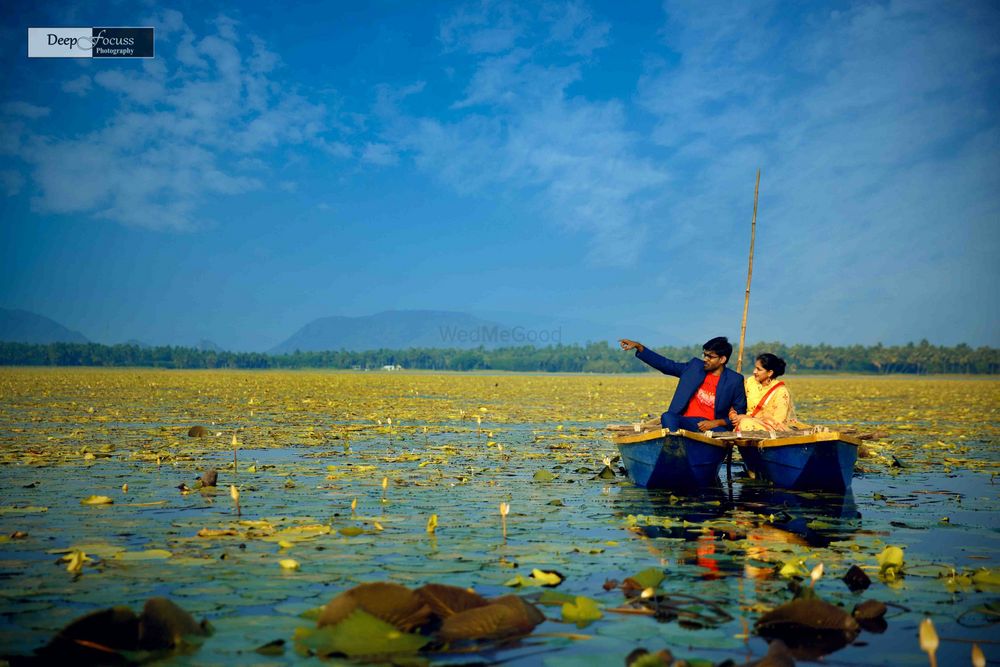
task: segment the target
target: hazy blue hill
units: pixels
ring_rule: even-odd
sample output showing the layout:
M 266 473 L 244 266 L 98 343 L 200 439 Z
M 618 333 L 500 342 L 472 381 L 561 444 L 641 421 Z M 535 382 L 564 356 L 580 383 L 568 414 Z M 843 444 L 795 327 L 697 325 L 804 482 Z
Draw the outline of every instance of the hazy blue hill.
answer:
M 519 330 L 463 313 L 443 311 L 409 310 L 405 311 L 387 311 L 370 316 L 354 317 L 333 316 L 317 319 L 307 324 L 289 338 L 269 351 L 273 354 L 291 353 L 296 350 L 305 351 L 340 350 L 357 351 L 384 349 L 429 348 L 474 348 L 482 345 L 488 348 L 522 345 L 528 342 L 515 340 Z
M 214 342 L 208 339 L 200 339 L 193 347 L 199 351 L 212 352 L 222 352 L 224 349 Z
M 80 332 L 71 330 L 51 319 L 28 311 L 0 308 L 0 340 L 4 341 L 42 344 L 59 342 L 80 343 L 86 343 L 90 341 Z

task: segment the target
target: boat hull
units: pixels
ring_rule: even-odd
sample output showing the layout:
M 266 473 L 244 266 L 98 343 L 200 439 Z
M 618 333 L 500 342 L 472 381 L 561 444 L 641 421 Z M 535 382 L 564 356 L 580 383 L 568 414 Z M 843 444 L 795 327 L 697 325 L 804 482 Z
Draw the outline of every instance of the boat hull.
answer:
M 730 448 L 727 443 L 719 442 L 701 434 L 682 430 L 672 433 L 664 429 L 645 434 L 620 437 L 615 439 L 625 467 L 631 479 L 638 487 L 650 488 L 693 489 L 719 484 L 718 472 Z
M 757 477 L 785 489 L 845 492 L 851 488 L 854 466 L 858 456 L 858 442 L 837 433 L 822 433 L 805 436 L 796 436 L 751 442 L 737 441 L 738 450 L 749 471 Z

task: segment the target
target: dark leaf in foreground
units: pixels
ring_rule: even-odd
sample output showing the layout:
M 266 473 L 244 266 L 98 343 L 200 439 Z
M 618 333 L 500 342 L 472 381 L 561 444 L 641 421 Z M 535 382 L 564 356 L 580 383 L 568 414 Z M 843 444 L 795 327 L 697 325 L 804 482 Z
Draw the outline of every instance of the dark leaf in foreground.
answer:
M 871 580 L 865 572 L 857 565 L 852 565 L 842 579 L 851 591 L 855 592 L 867 589 L 871 585 Z
M 283 655 L 285 648 L 286 641 L 283 639 L 277 639 L 262 645 L 254 649 L 255 652 L 262 655 L 274 656 Z
M 424 586 L 417 590 L 416 594 L 421 598 L 434 614 L 440 618 L 445 619 L 457 613 L 487 605 L 488 601 L 472 591 L 458 587 L 432 583 Z
M 889 627 L 884 617 L 888 608 L 883 602 L 876 600 L 867 600 L 857 605 L 856 605 L 852 613 L 853 617 L 857 620 L 863 630 L 876 634 L 881 634 Z
M 200 478 L 201 485 L 204 487 L 213 487 L 217 485 L 218 472 L 214 469 L 210 469 L 204 472 Z
M 320 627 L 338 624 L 355 610 L 359 608 L 371 615 L 392 625 L 405 632 L 424 624 L 430 616 L 430 609 L 421 597 L 404 586 L 389 582 L 373 582 L 359 585 L 342 593 L 333 599 L 325 606 L 318 623 Z
M 767 639 L 782 639 L 796 657 L 811 659 L 837 650 L 854 640 L 860 629 L 856 620 L 841 608 L 818 599 L 797 599 L 780 606 L 760 618 L 757 622 L 756 627 L 758 634 Z
M 529 633 L 544 620 L 544 615 L 535 607 L 515 595 L 508 595 L 495 599 L 488 605 L 457 613 L 445 619 L 439 631 L 440 637 L 447 641 L 493 639 L 500 639 Z
M 859 621 L 872 620 L 881 618 L 887 613 L 887 606 L 882 602 L 878 600 L 867 600 L 856 605 L 852 613 L 853 617 Z
M 54 639 L 38 653 L 47 657 L 78 655 L 97 651 L 97 656 L 121 650 L 134 650 L 138 649 L 139 625 L 139 618 L 129 607 L 114 607 L 93 612 L 74 620 L 56 635 Z
M 206 622 L 198 623 L 190 614 L 168 599 L 154 597 L 147 601 L 139 621 L 139 647 L 146 650 L 171 649 L 180 646 L 186 639 L 210 634 L 209 628 Z
M 78 664 L 123 665 L 135 664 L 162 657 L 168 652 L 196 648 L 202 638 L 211 633 L 206 622 L 199 623 L 185 611 L 166 598 L 150 598 L 139 616 L 127 607 L 115 607 L 90 613 L 73 621 L 62 630 L 44 647 L 37 651 L 38 660 L 43 664 Z
M 655 653 L 652 653 L 641 647 L 634 650 L 627 656 L 625 661 L 626 667 L 669 667 L 675 663 L 672 653 L 667 649 L 663 649 Z
M 795 660 L 793 655 L 784 642 L 776 639 L 770 642 L 768 652 L 764 657 L 759 660 L 746 663 L 744 667 L 795 667 Z

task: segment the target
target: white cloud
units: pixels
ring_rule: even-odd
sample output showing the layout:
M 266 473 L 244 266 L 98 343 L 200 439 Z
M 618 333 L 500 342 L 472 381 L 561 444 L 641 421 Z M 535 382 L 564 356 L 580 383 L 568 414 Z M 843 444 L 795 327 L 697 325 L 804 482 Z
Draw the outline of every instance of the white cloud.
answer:
M 518 8 L 515 4 L 485 0 L 477 6 L 471 4 L 458 9 L 453 15 L 442 21 L 439 31 L 439 38 L 446 47 L 459 50 L 464 50 L 474 54 L 497 53 L 513 47 L 522 34 L 522 27 L 516 15 Z
M 858 4 L 842 12 L 830 12 L 820 6 L 805 6 L 789 21 L 771 5 L 740 3 L 711 15 L 693 6 L 670 3 L 664 39 L 678 58 L 652 67 L 640 85 L 642 104 L 658 119 L 653 138 L 672 153 L 673 173 L 683 174 L 684 201 L 666 203 L 671 227 L 686 237 L 709 225 L 721 238 L 742 241 L 750 211 L 754 169 L 763 167 L 760 221 L 765 238 L 755 275 L 758 299 L 772 319 L 804 322 L 803 339 L 859 340 L 858 317 L 892 321 L 888 329 L 918 331 L 929 303 L 942 299 L 938 312 L 969 319 L 951 304 L 978 293 L 974 276 L 1000 276 L 982 257 L 963 248 L 958 239 L 993 248 L 1000 246 L 1000 176 L 995 94 L 998 84 L 997 10 L 981 4 L 891 3 Z M 976 309 L 1000 312 L 1000 299 L 988 296 Z M 830 330 L 836 320 L 855 333 Z
M 51 113 L 49 108 L 32 104 L 24 101 L 13 101 L 7 102 L 0 106 L 0 110 L 4 115 L 17 116 L 29 119 L 36 119 L 48 116 Z
M 591 12 L 578 2 L 570 2 L 565 4 L 543 6 L 543 11 L 550 22 L 549 34 L 552 41 L 569 45 L 568 52 L 574 55 L 588 55 L 601 48 L 607 46 L 610 32 L 610 25 L 595 20 Z
M 65 81 L 61 85 L 61 89 L 65 92 L 81 96 L 85 96 L 92 88 L 92 81 L 89 75 L 81 75 L 79 77 Z
M 384 166 L 395 165 L 398 161 L 398 157 L 390 145 L 382 143 L 369 143 L 364 146 L 361 155 L 362 161 L 372 164 Z
M 62 88 L 70 94 L 85 94 L 94 83 L 116 109 L 109 117 L 95 118 L 94 129 L 71 137 L 53 128 L 47 135 L 27 129 L 17 121 L 0 121 L 0 150 L 16 155 L 29 165 L 38 188 L 31 205 L 41 213 L 81 214 L 124 224 L 159 229 L 191 229 L 208 223 L 198 215 L 199 208 L 212 197 L 236 195 L 264 187 L 265 182 L 276 182 L 265 158 L 271 150 L 305 144 L 335 153 L 342 144 L 326 134 L 330 125 L 326 107 L 311 102 L 274 78 L 281 61 L 258 38 L 238 36 L 235 22 L 225 16 L 214 20 L 215 34 L 198 35 L 184 22 L 182 14 L 168 9 L 144 23 L 158 27 L 158 59 L 143 61 L 140 69 L 115 67 L 65 81 Z M 48 109 L 21 102 L 9 102 L 1 108 L 7 114 L 33 119 L 48 114 Z
M 474 9 L 463 9 L 442 23 L 441 40 L 474 67 L 463 97 L 450 105 L 455 121 L 405 115 L 396 103 L 380 106 L 388 126 L 386 136 L 414 159 L 416 165 L 462 193 L 511 190 L 532 201 L 539 217 L 591 238 L 591 261 L 603 264 L 626 264 L 637 256 L 646 235 L 639 215 L 648 204 L 652 188 L 666 181 L 666 172 L 642 155 L 640 138 L 630 131 L 621 102 L 592 101 L 568 94 L 567 89 L 585 76 L 583 54 L 588 55 L 606 43 L 609 30 L 576 3 L 541 5 L 535 16 L 508 4 L 483 3 Z M 396 99 L 390 92 L 383 91 L 382 98 Z M 508 39 L 496 37 L 501 29 Z

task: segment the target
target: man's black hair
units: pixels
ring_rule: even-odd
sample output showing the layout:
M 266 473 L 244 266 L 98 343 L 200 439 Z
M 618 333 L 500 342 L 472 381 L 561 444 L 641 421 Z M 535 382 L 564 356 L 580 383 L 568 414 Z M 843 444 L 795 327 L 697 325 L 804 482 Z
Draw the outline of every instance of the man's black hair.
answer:
M 712 352 L 720 356 L 723 356 L 727 358 L 727 363 L 731 357 L 733 348 L 726 337 L 716 337 L 707 341 L 703 346 L 703 350 Z

